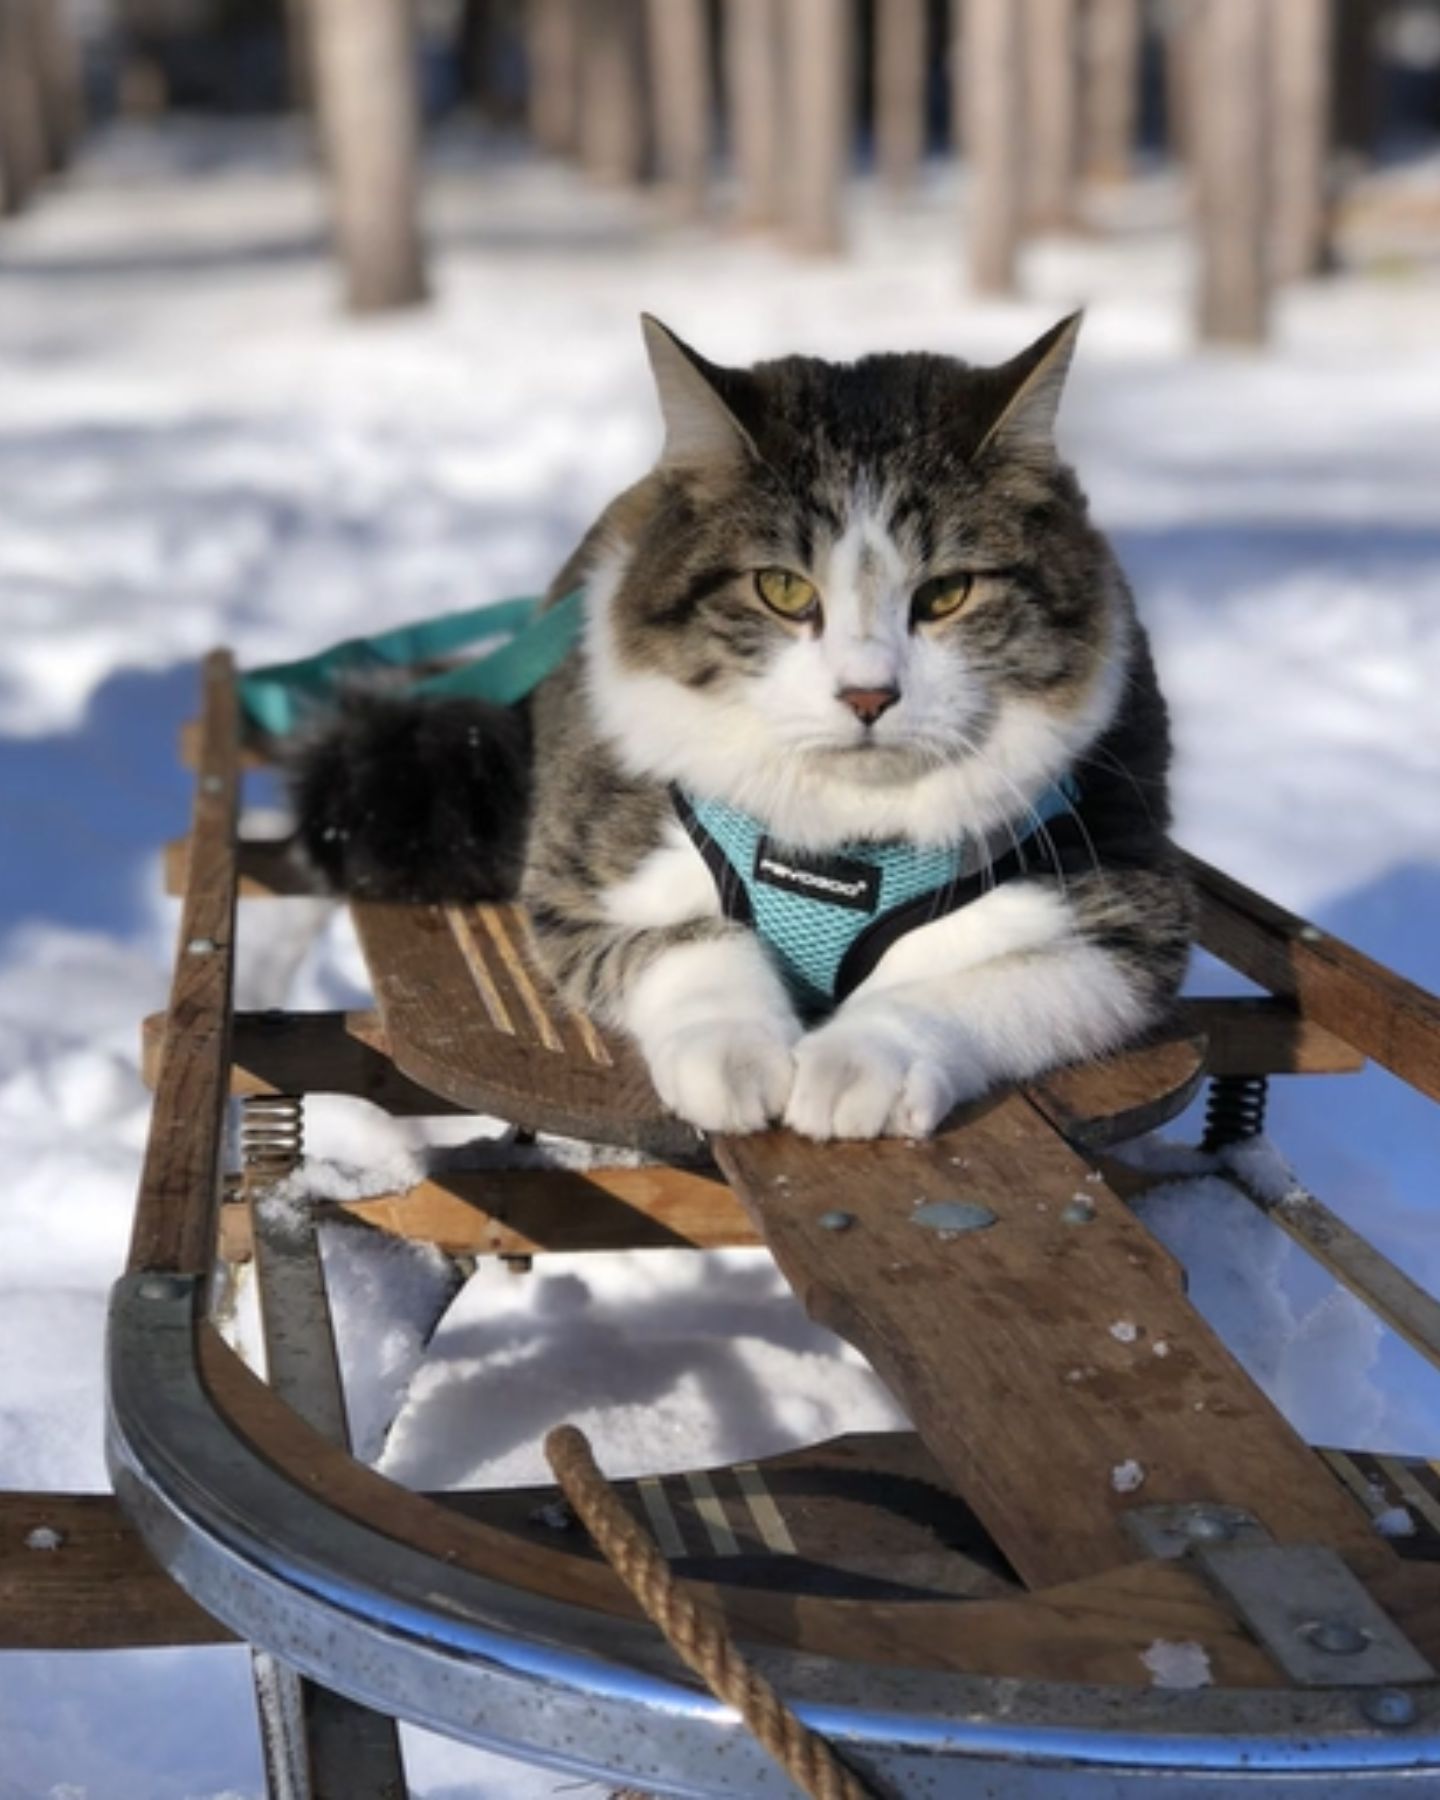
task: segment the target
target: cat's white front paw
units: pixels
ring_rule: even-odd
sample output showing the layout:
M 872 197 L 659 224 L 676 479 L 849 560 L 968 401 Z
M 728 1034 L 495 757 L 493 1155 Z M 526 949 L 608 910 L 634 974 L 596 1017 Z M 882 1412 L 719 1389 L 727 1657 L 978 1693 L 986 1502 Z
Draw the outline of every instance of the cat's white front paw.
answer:
M 675 1030 L 646 1051 L 653 1081 L 666 1107 L 705 1131 L 742 1134 L 760 1131 L 783 1114 L 793 1079 L 793 1034 L 784 1023 L 762 1020 L 700 1023 Z
M 954 1105 L 982 1094 L 989 1082 L 977 1062 L 959 1054 L 940 1056 L 859 1022 L 839 1019 L 804 1038 L 795 1051 L 795 1072 L 784 1122 L 800 1134 L 816 1139 L 929 1136 Z

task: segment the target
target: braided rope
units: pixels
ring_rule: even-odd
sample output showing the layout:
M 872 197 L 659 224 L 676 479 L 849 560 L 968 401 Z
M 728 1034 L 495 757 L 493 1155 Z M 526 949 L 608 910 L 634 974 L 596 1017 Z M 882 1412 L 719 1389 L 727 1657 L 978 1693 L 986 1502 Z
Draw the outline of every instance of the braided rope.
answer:
M 587 1437 L 575 1427 L 566 1425 L 549 1432 L 544 1451 L 562 1490 L 608 1563 L 684 1662 L 705 1682 L 713 1694 L 738 1712 L 757 1740 L 811 1800 L 876 1800 L 875 1792 L 842 1764 L 829 1743 L 802 1723 L 760 1673 L 750 1666 L 719 1617 L 701 1606 L 679 1585 L 659 1551 L 631 1517 L 596 1464 Z

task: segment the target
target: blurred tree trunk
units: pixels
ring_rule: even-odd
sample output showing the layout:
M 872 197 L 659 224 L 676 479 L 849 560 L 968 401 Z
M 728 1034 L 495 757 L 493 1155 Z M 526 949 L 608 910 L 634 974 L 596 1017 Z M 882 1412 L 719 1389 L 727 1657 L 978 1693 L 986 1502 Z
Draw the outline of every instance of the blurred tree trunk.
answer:
M 926 0 L 877 0 L 874 17 L 875 41 L 875 135 L 877 168 L 886 185 L 893 191 L 903 191 L 913 185 L 925 152 L 928 96 L 927 26 L 929 9 Z
M 1368 163 L 1374 155 L 1381 103 L 1381 73 L 1377 39 L 1384 0 L 1338 0 L 1335 24 L 1335 52 L 1333 66 L 1335 77 L 1334 126 L 1336 143 L 1355 161 Z
M 84 121 L 84 97 L 79 45 L 68 7 L 59 0 L 28 0 L 28 12 L 34 37 L 33 58 L 39 81 L 48 167 L 55 172 L 68 167 L 82 132 Z
M 980 293 L 1007 294 L 1016 292 L 1016 268 L 1023 206 L 1023 147 L 1022 10 L 1015 0 L 964 0 L 960 45 L 961 121 L 968 172 L 969 268 L 972 286 Z
M 647 10 L 650 80 L 653 99 L 656 163 L 665 201 L 680 218 L 696 218 L 704 212 L 711 154 L 712 106 L 711 50 L 706 0 L 648 0 Z
M 1077 0 L 1025 0 L 1025 105 L 1029 171 L 1028 214 L 1031 224 L 1046 229 L 1065 228 L 1075 224 L 1079 141 L 1079 53 Z
M 844 242 L 843 201 L 854 120 L 852 94 L 854 17 L 848 0 L 787 0 L 784 13 L 786 40 L 784 60 L 789 95 L 783 110 L 792 127 L 786 152 L 790 163 L 788 213 L 792 239 L 799 250 L 817 254 L 838 253 Z
M 781 215 L 782 43 L 778 0 L 726 0 L 723 11 L 726 105 L 729 137 L 739 190 L 738 207 L 740 224 L 752 228 L 774 225 Z
M 335 241 L 344 271 L 348 306 L 365 314 L 417 304 L 429 297 L 419 215 L 419 114 L 413 16 L 409 0 L 309 0 L 313 18 L 317 107 L 323 136 Z
M 480 118 L 499 125 L 516 124 L 520 112 L 512 76 L 513 50 L 526 35 L 526 10 L 518 0 L 462 0 L 454 41 L 464 93 Z
M 556 154 L 570 154 L 576 149 L 578 138 L 579 44 L 578 0 L 530 0 L 526 21 L 529 74 L 529 126 L 534 141 L 541 149 Z
M 296 111 L 307 113 L 314 111 L 316 90 L 314 24 L 311 10 L 312 0 L 285 0 L 286 52 L 287 80 L 290 104 Z
M 581 0 L 579 144 L 584 167 L 601 180 L 633 184 L 643 178 L 647 149 L 643 31 L 639 0 Z
M 1177 163 L 1188 166 L 1193 154 L 1195 99 L 1194 83 L 1195 39 L 1197 11 L 1203 0 L 1165 0 L 1161 13 L 1165 126 L 1166 142 L 1170 155 Z
M 47 173 L 48 153 L 41 80 L 35 54 L 36 38 L 30 14 L 32 0 L 0 0 L 0 212 L 11 216 L 25 208 Z
M 110 0 L 119 31 L 120 47 L 118 82 L 118 106 L 123 116 L 153 118 L 168 109 L 170 101 L 168 73 L 161 55 L 161 46 L 178 32 L 196 26 L 193 8 L 186 0 Z
M 945 11 L 945 41 L 944 60 L 947 90 L 948 114 L 947 144 L 953 158 L 964 158 L 964 73 L 963 50 L 965 0 L 948 0 Z
M 1302 279 L 1322 271 L 1328 258 L 1332 21 L 1331 0 L 1273 0 L 1271 57 L 1271 103 L 1274 150 L 1274 218 L 1272 264 L 1274 277 L 1281 281 Z
M 1202 339 L 1260 344 L 1267 334 L 1269 298 L 1265 243 L 1269 183 L 1262 177 L 1267 167 L 1267 9 L 1250 0 L 1206 0 L 1196 23 L 1196 93 L 1205 100 L 1194 111 L 1200 263 L 1199 323 Z
M 1088 178 L 1106 182 L 1121 182 L 1130 176 L 1138 115 L 1141 33 L 1140 0 L 1087 0 L 1084 34 L 1083 166 Z M 1257 12 L 1263 12 L 1272 0 L 1254 0 Z

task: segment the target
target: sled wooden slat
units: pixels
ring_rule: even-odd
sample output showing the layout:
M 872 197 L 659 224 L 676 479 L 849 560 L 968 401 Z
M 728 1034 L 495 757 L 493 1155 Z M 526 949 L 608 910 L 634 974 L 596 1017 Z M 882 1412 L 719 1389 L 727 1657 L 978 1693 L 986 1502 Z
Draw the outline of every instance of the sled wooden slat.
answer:
M 721 1608 L 741 1638 L 872 1663 L 1047 1679 L 1111 1681 L 1147 1687 L 1152 1677 L 1140 1658 L 1157 1638 L 1203 1644 L 1217 1684 L 1279 1686 L 1281 1677 L 1224 1603 L 1189 1565 L 1152 1562 L 1118 1569 L 1047 1592 L 1003 1601 L 849 1600 L 698 1581 L 686 1585 Z M 618 1616 L 636 1617 L 634 1603 L 606 1564 L 539 1545 L 389 1483 L 328 1445 L 278 1402 L 210 1330 L 201 1328 L 205 1380 L 231 1420 L 277 1465 L 334 1508 L 461 1566 L 524 1589 Z M 1433 1571 L 1405 1566 L 1411 1637 L 1423 1649 L 1440 1628 Z
M 1194 857 L 1185 858 L 1199 895 L 1199 938 L 1208 950 L 1275 994 L 1295 1001 L 1301 1011 L 1430 1097 L 1440 1100 L 1440 999 Z
M 391 1058 L 378 1015 L 370 1011 L 294 1013 L 274 1012 L 236 1012 L 232 1019 L 230 1089 L 232 1095 L 281 1094 L 339 1094 L 364 1099 L 399 1117 L 448 1115 L 467 1110 L 402 1075 Z M 152 1087 L 157 1077 L 165 1024 L 163 1013 L 145 1019 L 142 1037 L 142 1074 Z
M 1187 1022 L 1180 1019 L 1143 1049 L 1060 1071 L 1033 1086 L 1034 1097 L 1044 1113 L 1071 1143 L 1087 1149 L 1102 1149 L 1157 1128 L 1176 1116 L 1198 1094 L 1206 1078 L 1206 1039 L 1186 1029 Z
M 1367 1518 L 1340 1487 L 1317 1469 L 1307 1449 L 1184 1298 L 1177 1264 L 1022 1095 L 980 1104 L 960 1124 L 929 1143 L 880 1142 L 816 1147 L 783 1133 L 715 1140 L 715 1153 L 808 1313 L 855 1345 L 890 1386 L 947 1476 L 1029 1586 L 1042 1587 L 1083 1577 L 1137 1555 L 1121 1519 L 1137 1503 L 1215 1501 L 1246 1507 L 1282 1542 L 1319 1542 L 1364 1555 L 1375 1543 Z M 989 1227 L 946 1236 L 913 1222 L 917 1204 L 961 1199 L 996 1215 Z M 839 1209 L 853 1218 L 847 1230 L 825 1229 L 820 1218 Z M 1140 1485 L 1125 1491 L 1131 1463 L 1139 1465 Z M 1088 1223 L 1066 1216 L 1077 1201 Z
M 0 1650 L 77 1650 L 137 1648 L 231 1642 L 231 1634 L 201 1609 L 158 1567 L 111 1494 L 0 1493 Z M 54 1547 L 32 1547 L 31 1533 L 47 1534 L 37 1541 Z
M 319 1205 L 320 1216 L 347 1216 L 393 1235 L 431 1243 L 449 1254 L 523 1256 L 546 1252 L 680 1247 L 707 1248 L 756 1244 L 761 1240 L 752 1222 L 724 1182 L 706 1174 L 655 1165 L 640 1168 L 459 1170 L 433 1175 L 405 1193 Z M 234 1203 L 222 1209 L 221 1246 L 226 1258 L 243 1261 L 250 1253 L 250 1233 L 245 1208 Z
M 528 928 L 520 908 L 411 906 L 354 903 L 351 908 L 374 985 L 384 1041 L 396 1066 L 418 1085 L 476 1113 L 496 1113 L 519 1124 L 682 1158 L 695 1152 L 697 1135 L 664 1113 L 636 1049 L 566 1011 L 549 991 L 527 954 Z M 1086 1130 L 1096 1143 L 1109 1143 L 1165 1122 L 1188 1104 L 1205 1073 L 1203 1041 L 1180 1015 L 1158 1042 L 1089 1068 L 1055 1077 L 1054 1108 L 1081 1139 Z
M 238 708 L 230 656 L 217 651 L 205 659 L 201 742 L 193 814 L 189 873 L 150 1128 L 131 1243 L 130 1267 L 200 1274 L 208 1270 L 213 1242 L 222 1128 L 228 1096 L 229 1046 L 236 890 L 235 841 L 239 793 Z
M 112 1495 L 0 1492 L 0 1650 L 81 1651 L 230 1643 L 233 1636 L 192 1601 L 155 1563 Z M 1002 1674 L 1048 1672 L 1064 1680 L 1094 1651 L 1118 1681 L 1139 1680 L 1135 1659 L 1148 1642 L 1143 1633 L 1199 1638 L 1218 1631 L 1223 1665 L 1231 1678 L 1269 1684 L 1275 1677 L 1258 1653 L 1251 1668 L 1238 1661 L 1244 1647 L 1225 1648 L 1235 1630 L 1213 1603 L 1143 1581 L 1132 1588 L 1128 1571 L 1114 1571 L 1099 1581 L 1027 1598 L 1023 1612 L 964 1613 L 965 1635 L 973 1618 L 985 1654 L 998 1654 Z M 852 1436 L 760 1461 L 758 1470 L 806 1549 L 803 1522 L 812 1503 L 805 1497 L 831 1474 L 853 1475 L 839 1490 L 867 1494 L 882 1474 L 900 1484 L 892 1503 L 909 1517 L 915 1485 L 930 1488 L 942 1478 L 921 1444 L 907 1433 Z M 1433 1571 L 1411 1563 L 1396 1570 L 1387 1607 L 1437 1656 L 1440 1625 Z M 473 1494 L 461 1491 L 430 1496 L 438 1505 L 466 1518 L 503 1523 L 508 1516 L 529 1521 L 554 1489 Z M 54 1549 L 32 1549 L 26 1540 L 36 1529 L 59 1535 Z M 769 1586 L 790 1589 L 789 1562 L 779 1565 Z M 840 1622 L 856 1620 L 856 1602 L 834 1602 Z M 1344 1452 L 1315 1453 L 1344 1467 L 1353 1461 Z M 724 1492 L 730 1471 L 711 1471 L 713 1485 Z M 918 1614 L 922 1646 L 935 1617 Z M 1424 1464 L 1410 1464 L 1421 1479 L 1433 1482 Z M 955 1501 L 936 1486 L 936 1495 L 955 1510 Z M 1115 1628 L 1130 1615 L 1129 1638 Z M 1363 1488 L 1364 1474 L 1351 1470 L 1349 1478 Z M 576 1555 L 590 1555 L 588 1545 L 576 1544 Z
M 372 980 L 383 1027 L 395 1063 L 408 1077 L 469 1111 L 499 1115 L 517 1124 L 668 1155 L 692 1155 L 698 1142 L 694 1132 L 663 1113 L 638 1054 L 632 1047 L 568 1018 L 535 976 L 516 970 L 524 933 L 513 908 L 499 908 L 499 932 L 473 915 L 484 910 L 356 902 L 351 908 Z
M 289 839 L 256 839 L 243 837 L 238 840 L 236 854 L 239 896 L 246 899 L 278 897 L 321 896 L 326 892 L 295 852 Z M 173 896 L 183 896 L 187 886 L 190 837 L 181 837 L 166 844 L 164 854 L 165 892 Z
M 1197 998 L 1182 999 L 1176 1008 L 1178 1019 L 1206 1041 L 1206 1069 L 1210 1075 L 1332 1074 L 1357 1072 L 1365 1066 L 1366 1056 L 1343 1039 L 1304 1015 L 1288 1000 L 1257 997 Z

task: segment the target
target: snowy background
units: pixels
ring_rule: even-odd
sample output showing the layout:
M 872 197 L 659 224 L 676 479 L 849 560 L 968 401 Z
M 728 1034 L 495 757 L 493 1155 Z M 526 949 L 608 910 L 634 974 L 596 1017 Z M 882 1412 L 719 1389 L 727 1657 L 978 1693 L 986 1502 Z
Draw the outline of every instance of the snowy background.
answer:
M 1144 183 L 1105 237 L 1040 244 L 1027 255 L 1024 304 L 976 304 L 958 286 L 957 197 L 945 177 L 900 208 L 859 192 L 849 260 L 808 264 L 754 241 L 657 233 L 640 199 L 597 194 L 560 169 L 442 156 L 431 194 L 441 293 L 434 309 L 378 325 L 339 321 L 312 177 L 286 131 L 218 126 L 109 138 L 72 180 L 0 241 L 0 942 L 0 1483 L 23 1488 L 101 1488 L 101 1338 L 107 1286 L 122 1265 L 147 1113 L 136 1060 L 139 1018 L 163 1005 L 175 908 L 160 896 L 159 844 L 183 829 L 189 798 L 174 752 L 203 649 L 224 641 L 248 664 L 302 654 L 342 636 L 541 585 L 603 502 L 654 454 L 657 431 L 636 321 L 649 308 L 716 359 L 920 347 L 1003 358 L 1081 301 L 1090 308 L 1062 435 L 1135 583 L 1177 718 L 1179 836 L 1187 845 L 1429 986 L 1440 985 L 1440 364 L 1437 266 L 1394 258 L 1288 295 L 1270 353 L 1198 355 L 1189 347 L 1186 258 L 1165 184 Z M 362 1446 L 401 1480 L 429 1485 L 536 1479 L 542 1430 L 566 1416 L 591 1428 L 612 1470 L 691 1466 L 895 1421 L 894 1407 L 853 1356 L 804 1323 L 758 1254 L 552 1257 L 529 1276 L 477 1275 L 424 1343 L 449 1290 L 436 1259 L 346 1238 L 329 1244 Z M 261 1777 L 240 1652 L 0 1660 L 0 1800 L 256 1800 Z M 1316 1440 L 1440 1456 L 1440 1380 L 1238 1201 L 1194 1185 L 1152 1205 L 1151 1219 L 1191 1266 L 1193 1293 L 1300 1428 Z M 1272 1134 L 1309 1183 L 1423 1281 L 1440 1288 L 1435 1120 L 1384 1074 L 1293 1083 L 1272 1105 Z M 280 902 L 241 938 L 243 1004 L 363 1005 L 363 976 L 341 920 L 310 902 Z M 437 1800 L 575 1792 L 575 1783 L 406 1734 L 415 1793 Z M 364 1163 L 398 1177 L 422 1163 L 422 1134 L 334 1101 L 312 1105 L 312 1146 L 337 1180 Z

